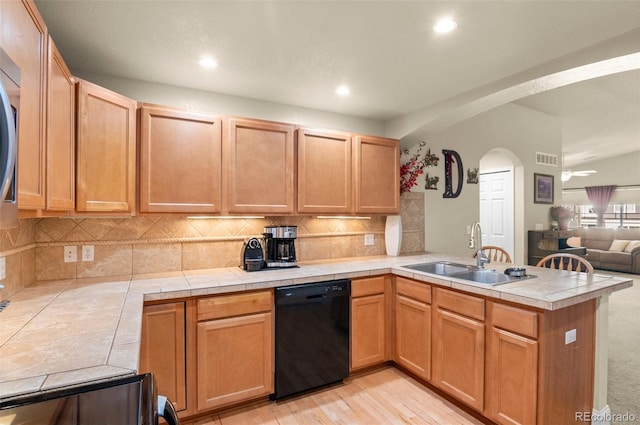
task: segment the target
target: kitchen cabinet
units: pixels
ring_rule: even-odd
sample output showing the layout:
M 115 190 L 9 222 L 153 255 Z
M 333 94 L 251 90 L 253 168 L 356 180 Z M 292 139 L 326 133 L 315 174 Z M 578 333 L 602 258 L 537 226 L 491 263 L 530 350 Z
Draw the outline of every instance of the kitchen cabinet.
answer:
M 241 118 L 229 118 L 223 131 L 223 138 L 225 157 L 223 164 L 223 173 L 226 177 L 227 185 L 228 213 L 247 213 L 288 215 L 294 213 L 294 184 L 295 178 L 294 159 L 295 125 Z
M 536 424 L 537 390 L 538 353 L 538 314 L 534 312 L 492 302 L 488 302 L 488 321 L 487 370 L 486 413 L 489 418 L 500 424 Z
M 399 214 L 399 140 L 378 137 L 359 135 L 336 131 L 299 128 L 298 133 L 298 213 L 340 214 Z
M 46 111 L 45 107 L 46 87 L 46 65 L 48 32 L 45 23 L 32 0 L 22 1 L 0 1 L 0 45 L 21 70 L 21 86 L 18 132 L 18 171 L 17 184 L 18 189 L 17 200 L 19 209 L 45 209 L 45 162 L 46 158 L 45 143 L 45 133 Z
M 140 146 L 140 212 L 167 213 L 220 213 L 222 198 L 222 165 L 221 118 L 215 115 L 185 111 L 145 104 L 139 110 Z
M 143 311 L 139 373 L 153 373 L 156 379 L 158 393 L 168 397 L 173 403 L 177 411 L 183 411 L 187 409 L 186 388 L 186 347 L 185 302 L 172 302 L 145 306 Z
M 274 384 L 273 305 L 273 291 L 259 291 L 198 299 L 197 307 L 197 411 L 204 411 L 263 396 L 273 393 Z
M 301 128 L 297 130 L 298 154 L 298 171 L 297 175 L 298 191 L 297 212 L 304 213 L 334 214 L 338 213 L 348 214 L 353 212 L 352 173 L 352 138 L 350 133 L 306 128 Z
M 80 212 L 133 212 L 135 205 L 136 151 L 136 102 L 119 94 L 89 82 L 80 80 L 77 86 L 77 165 L 76 210 Z
M 353 174 L 355 187 L 355 214 L 399 214 L 400 208 L 400 185 L 399 144 L 398 140 L 369 136 L 357 135 L 354 139 L 354 170 Z
M 390 310 L 386 296 L 389 277 L 385 276 L 375 276 L 375 277 L 352 279 L 351 289 L 351 370 L 357 369 L 381 363 L 389 359 L 389 345 L 388 341 L 390 332 L 388 331 Z
M 394 360 L 398 365 L 429 381 L 431 374 L 431 288 L 429 284 L 395 276 L 396 289 L 395 308 L 395 341 Z
M 47 149 L 46 162 L 46 211 L 72 211 L 75 207 L 75 80 L 51 38 L 49 38 L 48 73 L 46 144 Z
M 485 301 L 481 298 L 441 288 L 434 288 L 432 348 L 433 347 L 432 383 L 464 403 L 481 412 L 484 407 L 485 326 Z

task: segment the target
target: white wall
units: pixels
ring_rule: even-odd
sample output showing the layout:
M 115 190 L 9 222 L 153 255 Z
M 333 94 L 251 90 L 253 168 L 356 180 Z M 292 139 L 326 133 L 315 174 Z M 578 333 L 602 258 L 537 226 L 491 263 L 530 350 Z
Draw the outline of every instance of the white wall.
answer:
M 310 109 L 205 91 L 124 78 L 94 74 L 84 74 L 80 73 L 79 77 L 121 94 L 137 101 L 174 107 L 190 111 L 198 111 L 214 113 L 224 115 L 231 115 L 297 124 L 305 126 L 339 130 L 371 135 L 384 136 L 384 126 L 382 122 L 328 112 Z
M 467 257 L 473 255 L 468 246 L 467 226 L 479 220 L 479 185 L 466 183 L 466 169 L 479 167 L 480 160 L 490 149 L 501 148 L 510 151 L 522 165 L 519 184 L 516 169 L 516 217 L 520 213 L 523 217 L 516 229 L 516 257 L 515 261 L 524 263 L 526 239 L 526 231 L 535 229 L 535 223 L 541 223 L 548 228 L 550 205 L 533 203 L 533 173 L 553 174 L 555 178 L 555 199 L 560 199 L 561 193 L 560 177 L 561 169 L 557 167 L 540 166 L 535 164 L 535 155 L 538 151 L 561 156 L 561 122 L 555 118 L 511 103 L 465 121 L 433 136 L 427 142 L 424 151 L 429 148 L 440 157 L 438 166 L 424 169 L 431 176 L 439 176 L 438 190 L 425 190 L 425 228 L 426 250 Z M 465 174 L 463 188 L 458 198 L 443 198 L 444 184 L 444 167 L 442 149 L 455 150 L 461 156 Z M 422 190 L 424 183 L 420 181 L 420 187 L 413 190 Z

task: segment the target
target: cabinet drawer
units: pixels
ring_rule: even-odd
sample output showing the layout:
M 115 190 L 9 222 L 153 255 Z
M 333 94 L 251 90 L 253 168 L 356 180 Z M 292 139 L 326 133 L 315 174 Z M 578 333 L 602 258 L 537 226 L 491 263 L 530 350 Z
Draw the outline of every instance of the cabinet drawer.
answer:
M 199 299 L 197 305 L 197 321 L 214 319 L 248 314 L 267 311 L 271 311 L 273 307 L 273 291 L 261 291 L 259 292 L 243 293 L 231 295 L 218 296 L 214 297 Z
M 489 302 L 489 308 L 491 312 L 492 324 L 493 326 L 517 333 L 528 337 L 537 338 L 538 334 L 538 313 L 513 307 Z
M 396 287 L 398 295 L 403 295 L 410 298 L 430 304 L 431 302 L 431 289 L 430 285 L 423 283 L 418 282 L 404 278 L 400 277 L 396 277 Z
M 468 295 L 463 294 L 440 288 L 435 288 L 435 298 L 437 306 L 460 314 L 469 317 L 484 321 L 485 317 L 485 302 L 483 299 Z
M 376 294 L 380 294 L 384 293 L 384 289 L 385 285 L 384 283 L 385 279 L 384 276 L 377 276 L 375 277 L 358 279 L 352 281 L 351 288 L 351 294 L 352 298 L 371 295 Z

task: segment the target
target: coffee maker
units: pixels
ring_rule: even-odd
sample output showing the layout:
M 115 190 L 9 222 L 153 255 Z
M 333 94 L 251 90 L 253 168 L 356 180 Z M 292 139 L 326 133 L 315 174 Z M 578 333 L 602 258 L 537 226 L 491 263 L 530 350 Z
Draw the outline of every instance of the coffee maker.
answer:
M 278 268 L 297 267 L 297 263 L 295 249 L 295 240 L 297 236 L 297 226 L 281 225 L 283 226 L 265 226 L 263 235 L 265 244 L 265 267 L 270 268 Z

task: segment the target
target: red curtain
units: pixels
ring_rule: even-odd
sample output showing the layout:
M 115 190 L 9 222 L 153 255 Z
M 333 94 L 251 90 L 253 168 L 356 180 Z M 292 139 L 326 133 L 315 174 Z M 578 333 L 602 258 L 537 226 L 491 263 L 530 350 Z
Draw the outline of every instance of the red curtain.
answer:
M 604 214 L 605 213 L 613 193 L 616 189 L 616 185 L 612 185 L 608 186 L 601 186 L 585 187 L 586 192 L 589 199 L 592 204 L 597 215 L 597 227 L 605 227 Z

